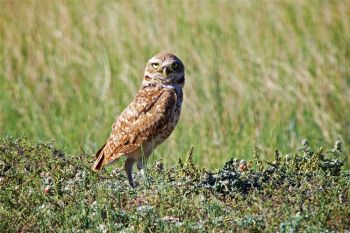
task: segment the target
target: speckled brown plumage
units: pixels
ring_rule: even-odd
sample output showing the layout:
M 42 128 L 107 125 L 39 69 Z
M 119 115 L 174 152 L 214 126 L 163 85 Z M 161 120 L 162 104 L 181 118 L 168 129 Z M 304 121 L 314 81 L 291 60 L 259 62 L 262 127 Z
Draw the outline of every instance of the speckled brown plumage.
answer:
M 183 97 L 182 89 L 184 85 L 184 67 L 181 61 L 174 55 L 167 53 L 161 53 L 150 59 L 146 67 L 142 85 L 138 93 L 134 99 L 121 114 L 113 125 L 111 134 L 106 143 L 96 154 L 96 161 L 91 169 L 96 171 L 100 170 L 103 166 L 109 164 L 123 156 L 127 157 L 125 164 L 125 168 L 127 173 L 130 185 L 135 186 L 131 174 L 133 164 L 137 161 L 137 166 L 141 171 L 144 160 L 146 161 L 156 146 L 157 146 L 170 136 L 176 125 L 180 116 Z

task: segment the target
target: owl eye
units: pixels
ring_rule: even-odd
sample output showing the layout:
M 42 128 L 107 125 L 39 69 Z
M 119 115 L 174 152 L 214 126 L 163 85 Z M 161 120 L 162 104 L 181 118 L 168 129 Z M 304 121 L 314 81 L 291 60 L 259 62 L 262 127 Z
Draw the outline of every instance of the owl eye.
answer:
M 179 67 L 179 63 L 177 62 L 175 62 L 171 64 L 172 69 L 177 69 Z
M 151 66 L 155 69 L 157 69 L 159 67 L 159 63 L 151 63 Z

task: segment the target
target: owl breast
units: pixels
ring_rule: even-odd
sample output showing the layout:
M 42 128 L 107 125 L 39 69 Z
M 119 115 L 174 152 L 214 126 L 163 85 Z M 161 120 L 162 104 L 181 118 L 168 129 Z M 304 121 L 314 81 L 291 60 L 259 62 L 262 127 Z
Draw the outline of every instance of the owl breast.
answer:
M 160 134 L 155 138 L 156 144 L 158 145 L 165 141 L 171 134 L 175 128 L 180 117 L 182 105 L 183 98 L 183 94 L 181 88 L 176 88 L 172 89 L 175 91 L 177 97 L 176 104 L 172 107 L 174 108 L 167 110 L 172 112 L 169 113 L 170 116 L 167 123 L 164 127 Z

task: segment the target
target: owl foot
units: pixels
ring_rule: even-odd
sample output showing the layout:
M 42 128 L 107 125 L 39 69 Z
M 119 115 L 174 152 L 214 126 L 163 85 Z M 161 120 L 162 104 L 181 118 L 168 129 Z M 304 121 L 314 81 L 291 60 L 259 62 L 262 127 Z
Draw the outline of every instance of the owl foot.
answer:
M 135 188 L 139 186 L 139 183 L 136 181 L 131 181 L 133 182 L 129 182 L 130 186 L 133 188 Z
M 145 176 L 144 169 L 140 169 L 138 173 L 143 179 Z

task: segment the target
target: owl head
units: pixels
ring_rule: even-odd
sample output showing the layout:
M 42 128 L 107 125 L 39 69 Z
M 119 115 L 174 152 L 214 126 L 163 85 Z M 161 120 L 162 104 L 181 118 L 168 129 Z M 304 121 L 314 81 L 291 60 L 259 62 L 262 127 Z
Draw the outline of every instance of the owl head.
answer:
M 158 54 L 151 58 L 148 62 L 145 69 L 144 77 L 142 86 L 155 85 L 166 85 L 177 86 L 181 88 L 184 86 L 185 78 L 185 68 L 182 62 L 178 57 L 174 55 L 169 53 L 165 52 Z

